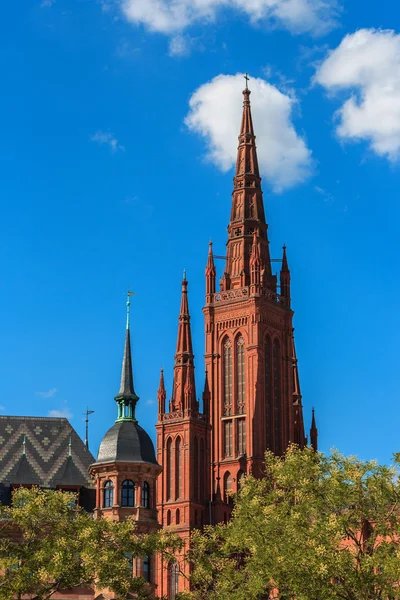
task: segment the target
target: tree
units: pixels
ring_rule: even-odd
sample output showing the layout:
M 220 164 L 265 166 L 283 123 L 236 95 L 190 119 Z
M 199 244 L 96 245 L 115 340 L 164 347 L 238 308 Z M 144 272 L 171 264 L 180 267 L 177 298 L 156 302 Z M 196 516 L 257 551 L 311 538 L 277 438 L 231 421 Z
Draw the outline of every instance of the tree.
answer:
M 232 518 L 229 524 L 206 528 L 204 532 L 194 532 L 189 559 L 193 566 L 192 581 L 193 591 L 184 597 L 200 600 L 264 600 L 268 599 L 293 600 L 400 600 L 400 487 L 395 467 L 381 466 L 374 461 L 366 462 L 334 452 L 327 456 L 307 448 L 302 451 L 292 445 L 283 458 L 276 457 L 271 453 L 266 454 L 266 478 L 258 480 L 249 475 L 236 499 Z M 395 455 L 395 466 L 400 465 L 400 455 Z
M 0 600 L 20 599 L 26 594 L 34 600 L 49 600 L 57 591 L 82 586 L 111 590 L 119 600 L 126 599 L 128 592 L 135 592 L 137 598 L 151 598 L 151 590 L 143 579 L 132 575 L 132 558 L 142 556 L 148 556 L 155 552 L 168 552 L 180 547 L 180 542 L 175 536 L 162 532 L 146 535 L 136 534 L 134 520 L 128 519 L 123 522 L 114 522 L 104 519 L 95 520 L 92 516 L 76 505 L 76 494 L 58 491 L 20 488 L 14 491 L 11 507 L 0 507 Z

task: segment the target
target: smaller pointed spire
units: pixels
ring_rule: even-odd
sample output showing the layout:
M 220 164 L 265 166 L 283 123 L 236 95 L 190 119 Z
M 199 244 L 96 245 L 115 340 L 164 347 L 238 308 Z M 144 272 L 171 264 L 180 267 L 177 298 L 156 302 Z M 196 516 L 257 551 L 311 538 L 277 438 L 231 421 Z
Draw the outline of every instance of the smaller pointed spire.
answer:
M 311 446 L 316 452 L 318 449 L 318 430 L 316 426 L 315 411 L 313 406 L 312 411 L 312 421 L 310 431 L 310 436 Z
M 158 405 L 159 419 L 160 417 L 161 419 L 165 412 L 166 391 L 165 387 L 164 378 L 164 372 L 162 368 L 160 371 L 160 379 L 158 391 Z
M 198 405 L 196 397 L 194 374 L 194 359 L 190 323 L 190 317 L 188 301 L 188 283 L 185 272 L 182 282 L 182 288 L 177 341 L 175 357 L 173 392 L 170 406 L 172 410 L 186 411 L 190 413 L 198 410 Z
M 289 307 L 290 305 L 290 271 L 288 265 L 286 250 L 286 245 L 283 246 L 282 264 L 280 274 L 280 294 L 284 299 L 285 306 Z
M 206 280 L 206 300 L 208 304 L 212 300 L 212 296 L 215 292 L 216 274 L 216 270 L 214 262 L 213 253 L 213 248 L 212 241 L 210 241 L 209 244 L 208 257 L 207 264 L 205 272 Z
M 283 254 L 281 271 L 285 272 L 289 272 L 286 250 L 286 245 L 283 245 L 282 250 L 283 248 Z
M 208 377 L 208 372 L 206 368 L 205 373 L 205 380 L 203 393 L 202 397 L 203 401 L 203 414 L 207 416 L 209 416 L 210 412 L 210 408 L 211 394 L 209 386 Z

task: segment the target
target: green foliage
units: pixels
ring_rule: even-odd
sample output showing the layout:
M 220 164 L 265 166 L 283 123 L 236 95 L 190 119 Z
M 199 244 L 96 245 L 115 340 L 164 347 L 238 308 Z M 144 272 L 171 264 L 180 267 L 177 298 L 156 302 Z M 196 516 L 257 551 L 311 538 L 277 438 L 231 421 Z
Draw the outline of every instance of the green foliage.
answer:
M 232 520 L 226 525 L 219 525 L 194 534 L 189 558 L 193 566 L 192 581 L 195 591 L 183 597 L 199 600 L 264 600 L 268 598 L 284 600 L 396 600 L 400 598 L 400 487 L 395 468 L 379 465 L 375 462 L 364 462 L 352 457 L 345 457 L 336 452 L 328 456 L 291 446 L 284 458 L 277 458 L 271 453 L 266 454 L 266 479 L 258 480 L 249 476 L 236 500 Z M 399 465 L 399 456 L 395 456 L 395 463 Z
M 181 546 L 175 536 L 162 532 L 146 535 L 137 535 L 134 522 L 128 519 L 123 522 L 114 522 L 103 519 L 96 520 L 82 509 L 75 506 L 76 495 L 59 491 L 20 488 L 14 491 L 12 507 L 0 507 L 0 600 L 20 599 L 24 594 L 30 594 L 34 600 L 48 600 L 57 591 L 81 585 L 112 590 L 119 600 L 126 599 L 128 592 L 136 591 L 138 599 L 151 598 L 149 586 L 140 578 L 133 578 L 130 560 L 134 557 L 150 555 L 157 551 L 163 553 Z

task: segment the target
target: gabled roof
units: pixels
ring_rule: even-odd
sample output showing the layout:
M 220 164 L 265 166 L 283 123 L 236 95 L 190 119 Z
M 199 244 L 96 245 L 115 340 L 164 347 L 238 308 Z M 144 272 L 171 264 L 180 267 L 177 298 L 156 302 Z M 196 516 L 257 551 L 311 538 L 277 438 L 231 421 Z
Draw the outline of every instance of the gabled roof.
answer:
M 55 487 L 59 485 L 73 485 L 94 488 L 93 483 L 88 474 L 89 465 L 93 463 L 95 459 L 66 418 L 40 417 L 26 417 L 0 416 L 0 484 L 8 485 L 37 485 L 41 487 Z

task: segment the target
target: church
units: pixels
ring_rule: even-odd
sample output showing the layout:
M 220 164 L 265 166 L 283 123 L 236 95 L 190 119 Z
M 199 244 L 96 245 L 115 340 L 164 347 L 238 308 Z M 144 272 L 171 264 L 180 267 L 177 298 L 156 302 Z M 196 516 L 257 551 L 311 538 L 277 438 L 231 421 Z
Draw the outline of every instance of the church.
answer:
M 204 329 L 205 333 L 205 374 L 201 406 L 196 391 L 187 279 L 183 275 L 172 390 L 166 390 L 162 370 L 158 390 L 158 420 L 156 424 L 156 449 L 149 435 L 137 422 L 134 410 L 139 399 L 133 381 L 128 296 L 126 329 L 120 388 L 116 398 L 116 421 L 104 435 L 96 460 L 65 418 L 0 417 L 0 493 L 2 502 L 10 502 L 13 487 L 34 484 L 46 487 L 74 490 L 79 493 L 79 502 L 97 518 L 122 520 L 129 516 L 134 517 L 139 533 L 170 527 L 182 537 L 187 551 L 192 529 L 229 520 L 233 494 L 238 492 L 246 474 L 264 476 L 264 454 L 267 449 L 280 456 L 292 442 L 303 448 L 308 442 L 305 431 L 294 335 L 290 285 L 291 279 L 285 245 L 281 254 L 279 279 L 273 274 L 250 103 L 250 93 L 246 80 L 227 241 L 224 272 L 217 286 L 213 249 L 210 242 L 205 273 Z M 188 588 L 188 571 L 183 552 L 174 563 L 163 564 L 157 555 L 135 559 L 134 572 L 151 583 L 157 596 L 174 600 L 178 592 Z M 88 590 L 77 590 L 56 598 L 88 600 L 113 597 Z M 317 450 L 317 429 L 313 412 L 309 443 Z

